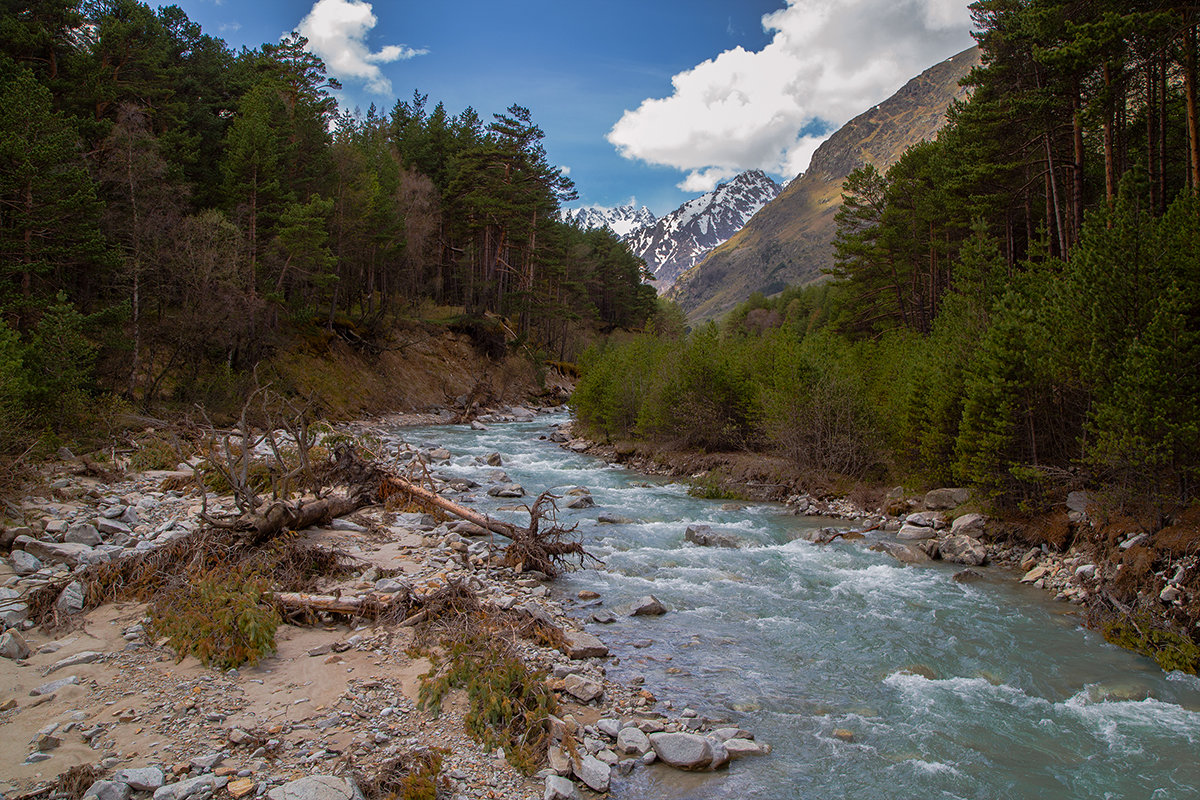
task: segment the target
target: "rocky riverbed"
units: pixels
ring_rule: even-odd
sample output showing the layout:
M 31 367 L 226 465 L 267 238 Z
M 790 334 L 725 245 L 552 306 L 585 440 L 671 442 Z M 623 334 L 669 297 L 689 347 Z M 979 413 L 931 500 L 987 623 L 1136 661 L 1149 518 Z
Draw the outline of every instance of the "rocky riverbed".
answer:
M 0 797 L 51 796 L 55 777 L 89 766 L 87 795 L 107 800 L 153 795 L 156 800 L 231 796 L 297 800 L 308 797 L 355 796 L 352 774 L 367 775 L 401 754 L 445 748 L 442 775 L 447 798 L 575 798 L 581 785 L 603 793 L 612 774 L 626 774 L 656 760 L 686 770 L 721 769 L 731 760 L 770 751 L 728 718 L 707 718 L 690 709 L 661 714 L 655 694 L 640 675 L 619 683 L 606 677 L 611 658 L 603 642 L 582 631 L 580 603 L 597 613 L 598 594 L 554 600 L 544 577 L 498 565 L 502 542 L 471 523 L 374 507 L 300 534 L 304 543 L 339 549 L 355 563 L 355 575 L 318 587 L 322 594 L 380 599 L 403 589 L 421 597 L 452 584 L 466 586 L 486 608 L 517 610 L 561 632 L 561 651 L 518 639 L 519 654 L 530 669 L 541 670 L 559 699 L 559 713 L 548 720 L 553 741 L 547 768 L 530 778 L 510 766 L 503 750 L 488 751 L 464 733 L 465 694 L 454 690 L 437 716 L 418 707 L 420 679 L 431 664 L 413 651 L 413 628 L 394 623 L 282 625 L 274 653 L 255 664 L 222 672 L 204 667 L 192 657 L 181 658 L 153 633 L 144 603 L 88 603 L 86 583 L 74 579 L 89 566 L 152 550 L 200 531 L 201 497 L 190 474 L 196 463 L 106 481 L 80 473 L 73 461 L 49 468 L 45 488 L 24 498 L 21 522 L 6 529 L 0 579 L 4 632 L 0 639 Z M 502 473 L 503 456 L 481 459 L 478 482 L 437 474 L 450 452 L 438 447 L 410 448 L 397 424 L 448 421 L 436 415 L 390 419 L 354 427 L 353 434 L 370 437 L 392 465 L 418 459 L 431 470 L 439 492 L 466 503 L 481 493 L 525 494 Z M 60 586 L 51 629 L 32 626 L 28 592 L 52 582 Z M 508 408 L 484 415 L 476 425 L 532 419 L 533 410 Z M 650 615 L 666 611 L 650 596 L 608 614 Z M 209 494 L 210 514 L 232 511 L 231 498 Z

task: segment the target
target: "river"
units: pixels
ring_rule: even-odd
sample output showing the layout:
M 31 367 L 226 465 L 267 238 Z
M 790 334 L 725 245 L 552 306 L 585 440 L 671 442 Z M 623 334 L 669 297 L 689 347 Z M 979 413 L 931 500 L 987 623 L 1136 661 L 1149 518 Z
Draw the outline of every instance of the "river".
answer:
M 1152 662 L 1104 642 L 1100 635 L 1082 628 L 1074 609 L 1014 580 L 1012 574 L 985 569 L 982 582 L 956 583 L 953 565 L 905 566 L 857 541 L 820 546 L 793 539 L 802 529 L 842 523 L 791 516 L 778 505 L 752 504 L 741 510 L 723 510 L 721 502 L 691 498 L 682 485 L 640 475 L 587 455 L 571 453 L 544 439 L 566 415 L 548 415 L 529 423 L 497 424 L 482 432 L 456 425 L 402 430 L 401 435 L 416 446 L 446 446 L 454 456 L 446 472 L 486 482 L 487 471 L 474 458 L 497 450 L 509 477 L 530 491 L 587 486 L 597 507 L 561 513 L 560 520 L 577 524 L 586 546 L 606 567 L 575 572 L 552 584 L 553 595 L 565 601 L 586 588 L 600 593 L 606 608 L 652 593 L 671 610 L 660 618 L 619 618 L 615 624 L 586 626 L 605 641 L 621 663 L 608 668 L 610 678 L 625 681 L 641 675 L 660 701 L 673 701 L 675 715 L 688 706 L 709 717 L 728 718 L 774 747 L 770 756 L 734 762 L 726 772 L 687 774 L 656 766 L 614 780 L 613 795 L 622 800 L 677 800 L 831 798 L 1200 798 L 1200 679 L 1176 673 L 1164 675 Z M 692 521 L 735 530 L 753 545 L 734 550 L 696 547 L 684 542 L 684 529 Z M 493 511 L 503 503 L 479 493 L 475 506 L 518 523 L 525 515 Z M 631 524 L 598 524 L 602 512 L 634 520 Z

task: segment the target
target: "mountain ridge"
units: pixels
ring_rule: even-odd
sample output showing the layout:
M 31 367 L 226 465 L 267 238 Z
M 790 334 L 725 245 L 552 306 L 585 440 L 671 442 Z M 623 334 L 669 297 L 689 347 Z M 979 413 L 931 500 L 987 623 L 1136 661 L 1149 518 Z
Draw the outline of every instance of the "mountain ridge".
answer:
M 665 296 L 678 302 L 691 319 L 709 319 L 724 313 L 756 291 L 771 295 L 792 284 L 814 282 L 833 261 L 834 216 L 841 205 L 841 186 L 848 173 L 870 162 L 883 172 L 913 144 L 935 137 L 953 100 L 967 97 L 967 90 L 958 83 L 979 61 L 979 48 L 972 47 L 927 69 L 907 83 L 892 96 L 846 123 L 817 149 L 807 171 L 790 182 L 776 198 L 766 205 L 738 232 L 681 275 Z

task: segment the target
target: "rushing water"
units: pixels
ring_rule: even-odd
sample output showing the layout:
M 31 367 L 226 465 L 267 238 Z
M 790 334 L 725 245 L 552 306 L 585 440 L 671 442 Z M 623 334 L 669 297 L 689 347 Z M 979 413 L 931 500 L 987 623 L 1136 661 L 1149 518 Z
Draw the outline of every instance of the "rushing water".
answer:
M 1082 629 L 1070 608 L 999 573 L 972 584 L 955 583 L 951 565 L 904 566 L 858 541 L 819 546 L 793 539 L 799 530 L 831 523 L 785 515 L 781 507 L 759 503 L 737 511 L 687 496 L 685 487 L 642 476 L 589 456 L 569 453 L 543 438 L 564 415 L 530 423 L 494 425 L 482 432 L 454 426 L 404 430 L 403 437 L 417 445 L 446 447 L 455 455 L 447 472 L 486 482 L 489 469 L 474 458 L 498 450 L 509 477 L 530 491 L 590 487 L 597 505 L 592 509 L 562 512 L 560 520 L 578 524 L 587 548 L 605 561 L 605 568 L 576 572 L 553 584 L 555 595 L 564 600 L 587 588 L 601 593 L 606 608 L 652 593 L 671 610 L 660 618 L 621 618 L 614 625 L 588 625 L 621 660 L 608 674 L 619 681 L 641 675 L 658 697 L 707 716 L 728 718 L 773 745 L 771 756 L 736 762 L 720 773 L 685 774 L 663 768 L 640 769 L 614 783 L 614 795 L 622 800 L 737 798 L 1199 798 L 1200 790 L 1200 680 L 1179 674 L 1163 675 L 1153 664 Z M 696 547 L 684 542 L 684 528 L 693 521 L 735 530 L 754 545 L 735 550 Z M 480 492 L 476 506 L 519 522 L 522 515 L 492 511 L 503 503 Z M 631 524 L 597 524 L 601 511 L 636 521 Z M 853 741 L 837 738 L 834 729 L 850 730 Z

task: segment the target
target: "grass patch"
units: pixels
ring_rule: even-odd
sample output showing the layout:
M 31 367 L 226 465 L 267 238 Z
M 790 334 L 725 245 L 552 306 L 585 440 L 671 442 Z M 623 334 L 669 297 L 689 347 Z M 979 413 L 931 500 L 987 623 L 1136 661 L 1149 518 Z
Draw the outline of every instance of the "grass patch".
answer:
M 1151 658 L 1165 671 L 1179 670 L 1194 675 L 1200 671 L 1200 646 L 1184 635 L 1154 625 L 1153 621 L 1143 616 L 1136 618 L 1130 617 L 1113 620 L 1103 625 L 1102 632 L 1107 641 Z
M 692 481 L 687 493 L 691 496 L 703 499 L 741 501 L 747 501 L 752 499 L 749 494 L 730 482 L 721 470 L 713 470 L 700 478 Z

